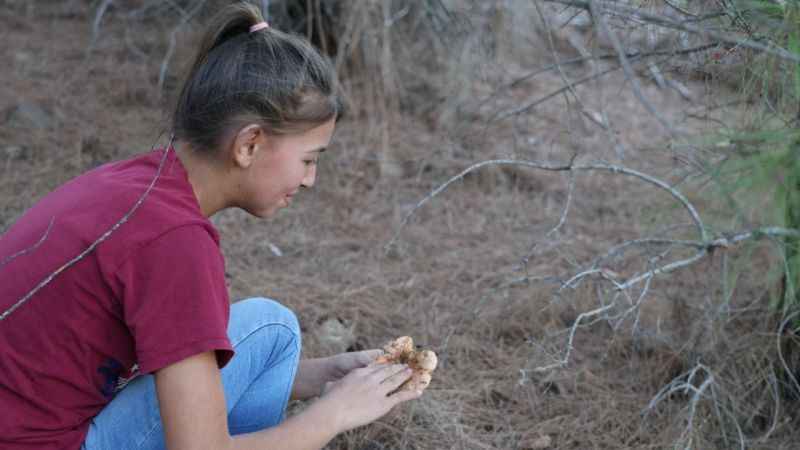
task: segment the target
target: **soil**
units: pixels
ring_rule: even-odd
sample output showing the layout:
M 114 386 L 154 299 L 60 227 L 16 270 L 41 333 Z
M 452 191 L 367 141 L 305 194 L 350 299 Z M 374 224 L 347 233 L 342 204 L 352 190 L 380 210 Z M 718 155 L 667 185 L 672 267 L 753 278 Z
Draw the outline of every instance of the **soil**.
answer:
M 541 97 L 563 85 L 561 74 L 550 73 L 508 89 L 472 112 L 438 116 L 437 121 L 402 110 L 390 125 L 389 144 L 400 166 L 400 177 L 380 174 L 381 146 L 363 129 L 368 117 L 358 112 L 339 124 L 333 144 L 320 163 L 317 185 L 271 221 L 258 220 L 241 211 L 225 211 L 212 218 L 221 232 L 231 299 L 260 296 L 277 299 L 297 312 L 304 334 L 304 357 L 315 357 L 339 351 L 374 348 L 405 334 L 439 354 L 439 365 L 423 398 L 398 408 L 375 424 L 338 436 L 329 449 L 569 449 L 670 448 L 685 437 L 691 397 L 683 391 L 651 406 L 661 389 L 701 361 L 712 364 L 720 335 L 714 327 L 706 329 L 701 316 L 719 305 L 720 289 L 707 276 L 721 273 L 724 258 L 711 255 L 685 271 L 655 279 L 643 304 L 627 320 L 582 320 L 565 367 L 538 371 L 565 356 L 570 327 L 586 312 L 599 307 L 594 280 L 564 290 L 565 282 L 614 245 L 641 236 L 697 237 L 685 212 L 668 194 L 638 179 L 600 171 L 577 173 L 571 195 L 569 174 L 508 167 L 475 171 L 424 205 L 402 226 L 404 216 L 436 187 L 476 161 L 509 157 L 565 164 L 576 154 L 579 161 L 606 160 L 678 183 L 682 172 L 674 154 L 657 149 L 668 134 L 634 96 L 621 73 L 576 88 L 585 103 L 580 109 L 559 96 L 526 114 L 488 126 L 485 118 Z M 4 2 L 0 3 L 0 55 L 6 66 L 0 73 L 0 233 L 40 197 L 67 180 L 104 162 L 128 157 L 164 143 L 169 124 L 166 106 L 196 34 L 181 33 L 162 96 L 156 84 L 169 32 L 158 20 L 134 25 L 110 12 L 93 43 L 90 11 L 80 2 Z M 678 128 L 696 133 L 714 127 L 686 116 L 698 105 L 643 79 L 643 91 Z M 787 414 L 765 440 L 748 439 L 748 448 L 790 448 L 800 426 Z M 719 426 L 698 424 L 691 448 L 739 448 L 735 437 L 720 438 Z M 642 270 L 651 254 L 643 253 L 609 260 L 603 267 L 623 278 Z M 745 272 L 732 304 L 752 305 L 760 282 Z M 742 314 L 729 319 L 755 334 L 766 321 Z M 683 80 L 701 99 L 720 94 L 699 81 Z M 697 190 L 686 193 L 699 208 L 715 206 Z M 758 436 L 774 423 L 767 417 L 764 426 L 743 424 L 750 436 Z M 701 402 L 699 415 L 712 424 L 716 419 L 709 405 Z M 752 252 L 753 265 L 770 263 L 758 246 Z M 603 111 L 612 127 L 605 131 L 594 123 Z M 522 73 L 522 65 L 509 65 L 505 80 Z M 493 91 L 486 85 L 477 87 L 476 99 Z M 563 225 L 558 227 L 566 202 L 571 203 Z M 671 251 L 670 259 L 687 255 Z

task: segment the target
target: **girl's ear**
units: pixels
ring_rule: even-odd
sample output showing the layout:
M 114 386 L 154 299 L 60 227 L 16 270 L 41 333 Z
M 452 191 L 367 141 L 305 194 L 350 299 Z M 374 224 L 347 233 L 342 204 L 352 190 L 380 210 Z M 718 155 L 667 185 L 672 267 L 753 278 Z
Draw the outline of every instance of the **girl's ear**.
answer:
M 232 152 L 232 158 L 235 165 L 241 168 L 248 168 L 252 165 L 259 150 L 263 151 L 265 143 L 265 135 L 262 128 L 256 124 L 249 124 L 240 129 L 234 138 Z

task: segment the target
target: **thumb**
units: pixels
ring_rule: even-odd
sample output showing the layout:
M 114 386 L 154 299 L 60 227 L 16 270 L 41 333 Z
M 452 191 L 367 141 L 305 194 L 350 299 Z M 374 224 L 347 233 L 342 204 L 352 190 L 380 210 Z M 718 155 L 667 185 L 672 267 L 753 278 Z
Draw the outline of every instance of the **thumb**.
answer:
M 359 358 L 363 365 L 365 366 L 372 362 L 377 358 L 383 354 L 383 351 L 379 349 L 370 349 L 372 350 L 367 350 L 360 352 Z

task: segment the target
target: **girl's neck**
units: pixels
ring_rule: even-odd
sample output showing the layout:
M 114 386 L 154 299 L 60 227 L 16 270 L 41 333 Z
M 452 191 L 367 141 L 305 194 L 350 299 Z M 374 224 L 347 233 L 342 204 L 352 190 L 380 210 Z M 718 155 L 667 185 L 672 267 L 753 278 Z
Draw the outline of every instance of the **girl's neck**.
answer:
M 177 141 L 172 145 L 186 172 L 194 193 L 204 216 L 210 217 L 219 211 L 229 206 L 226 194 L 229 189 L 226 175 L 227 169 L 219 163 L 197 155 L 188 143 Z

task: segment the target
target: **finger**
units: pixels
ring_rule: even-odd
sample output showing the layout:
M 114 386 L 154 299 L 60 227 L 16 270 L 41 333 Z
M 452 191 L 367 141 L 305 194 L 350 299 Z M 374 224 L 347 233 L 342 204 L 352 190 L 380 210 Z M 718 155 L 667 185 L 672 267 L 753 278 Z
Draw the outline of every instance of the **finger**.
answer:
M 367 377 L 371 376 L 374 372 L 374 369 L 373 369 L 369 367 L 360 367 L 362 368 L 357 368 L 350 371 L 350 374 L 356 374 L 353 376 L 362 377 Z
M 421 390 L 401 390 L 389 396 L 395 406 L 406 401 L 418 398 L 422 395 L 423 391 Z
M 375 378 L 378 382 L 382 383 L 388 378 L 409 368 L 407 364 L 384 364 L 374 368 L 371 376 Z
M 384 353 L 381 349 L 372 349 L 363 351 L 357 353 L 357 359 L 362 367 L 369 367 L 374 366 L 378 364 L 384 364 L 387 362 L 385 359 L 381 359 Z
M 382 365 L 391 364 L 395 361 L 387 355 L 382 354 L 370 363 L 367 367 L 374 367 Z
M 369 349 L 371 350 L 366 350 L 359 352 L 359 360 L 363 362 L 363 365 L 366 365 L 373 361 L 382 355 L 383 351 L 379 349 Z
M 406 367 L 399 371 L 392 373 L 381 381 L 381 386 L 385 388 L 387 393 L 391 392 L 400 386 L 412 376 L 413 372 L 411 369 Z

